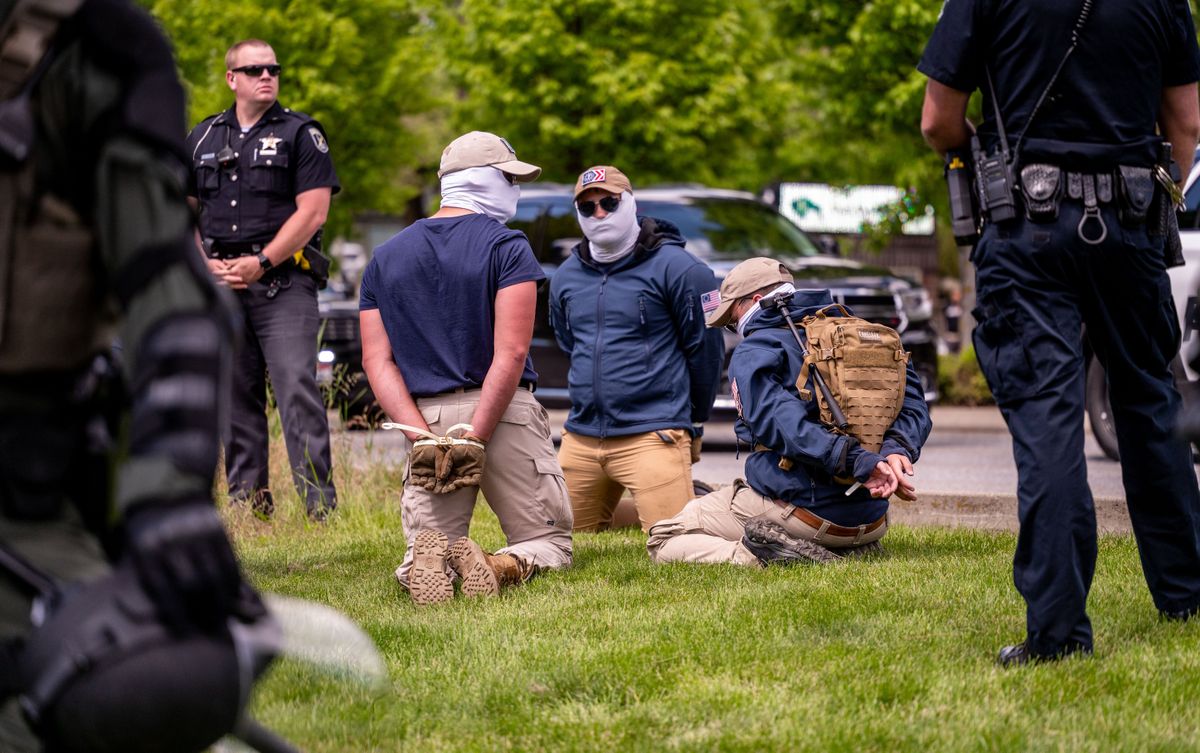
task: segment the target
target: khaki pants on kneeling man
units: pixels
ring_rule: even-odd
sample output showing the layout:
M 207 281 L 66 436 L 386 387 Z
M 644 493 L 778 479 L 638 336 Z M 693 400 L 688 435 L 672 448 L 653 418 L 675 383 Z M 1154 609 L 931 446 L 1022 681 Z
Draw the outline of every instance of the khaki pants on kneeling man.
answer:
M 733 484 L 691 501 L 676 516 L 661 521 L 650 528 L 647 549 L 653 562 L 731 563 L 758 567 L 761 563 L 742 543 L 746 520 L 761 515 L 768 515 L 794 537 L 809 540 L 831 549 L 867 544 L 883 537 L 887 529 L 887 523 L 861 537 L 833 536 L 792 516 L 792 506 L 778 503 L 756 492 L 741 479 L 737 479 Z

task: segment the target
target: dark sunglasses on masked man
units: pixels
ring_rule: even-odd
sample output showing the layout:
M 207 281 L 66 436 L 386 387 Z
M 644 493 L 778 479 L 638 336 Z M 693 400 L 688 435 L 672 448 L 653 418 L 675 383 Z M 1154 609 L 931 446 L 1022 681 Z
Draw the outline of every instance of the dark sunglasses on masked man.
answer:
M 579 214 L 585 217 L 592 217 L 596 210 L 597 204 L 607 213 L 612 213 L 616 211 L 619 205 L 621 200 L 619 196 L 608 196 L 600 199 L 598 202 L 589 200 L 577 202 L 576 204 Z
M 249 65 L 241 66 L 231 69 L 235 73 L 243 73 L 252 78 L 259 78 L 264 70 L 273 78 L 279 77 L 281 70 L 281 66 L 277 64 L 269 65 Z

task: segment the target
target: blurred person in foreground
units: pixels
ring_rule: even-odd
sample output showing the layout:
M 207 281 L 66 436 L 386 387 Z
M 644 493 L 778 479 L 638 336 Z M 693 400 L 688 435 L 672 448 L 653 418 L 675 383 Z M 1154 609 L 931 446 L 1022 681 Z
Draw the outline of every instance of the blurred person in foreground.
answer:
M 0 554 L 0 749 L 10 753 L 41 750 L 201 750 L 234 726 L 240 692 L 229 623 L 263 617 L 262 604 L 245 583 L 211 498 L 236 318 L 193 251 L 193 223 L 184 192 L 184 98 L 169 45 L 148 15 L 125 0 L 0 3 L 0 291 Z

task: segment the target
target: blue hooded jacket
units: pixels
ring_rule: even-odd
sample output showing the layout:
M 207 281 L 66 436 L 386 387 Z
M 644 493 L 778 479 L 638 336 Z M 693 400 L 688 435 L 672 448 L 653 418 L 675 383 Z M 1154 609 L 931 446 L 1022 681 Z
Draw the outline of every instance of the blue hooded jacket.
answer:
M 551 277 L 550 319 L 559 347 L 570 356 L 568 383 L 572 406 L 565 427 L 570 432 L 593 437 L 622 436 L 669 428 L 689 429 L 707 420 L 717 393 L 724 356 L 722 333 L 705 327 L 701 296 L 719 288 L 712 269 L 684 249 L 685 241 L 674 224 L 650 218 L 639 218 L 641 231 L 633 253 L 609 265 L 600 265 L 592 259 L 586 239 L 575 248 L 573 254 Z
M 739 416 L 735 431 L 740 440 L 772 449 L 753 452 L 747 459 L 745 469 L 748 484 L 761 494 L 805 508 L 837 525 L 854 526 L 869 524 L 883 516 L 888 507 L 888 500 L 872 498 L 864 486 L 845 497 L 848 486 L 834 481 L 834 476 L 850 476 L 865 482 L 875 465 L 888 454 L 904 454 L 915 464 L 932 425 L 918 376 L 909 362 L 903 408 L 885 435 L 879 455 L 864 449 L 854 438 L 832 432 L 820 422 L 818 401 L 802 401 L 794 384 L 803 362 L 800 349 L 780 312 L 763 310 L 752 316 L 744 330 L 745 338 L 734 350 L 730 364 L 731 386 Z M 789 310 L 798 326 L 803 317 L 833 303 L 829 290 L 800 290 L 795 293 Z M 777 463 L 784 455 L 794 461 L 791 470 L 782 470 Z M 814 389 L 811 376 L 807 386 Z

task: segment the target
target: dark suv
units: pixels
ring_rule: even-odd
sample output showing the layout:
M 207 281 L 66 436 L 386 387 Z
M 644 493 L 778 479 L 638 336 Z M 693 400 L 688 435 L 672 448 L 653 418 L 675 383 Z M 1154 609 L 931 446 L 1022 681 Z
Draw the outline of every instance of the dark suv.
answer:
M 794 223 L 749 193 L 690 186 L 640 189 L 636 193 L 639 214 L 663 219 L 677 225 L 686 239 L 688 249 L 711 266 L 719 280 L 740 261 L 756 256 L 768 256 L 784 262 L 794 274 L 797 288 L 830 288 L 835 301 L 845 303 L 858 316 L 893 327 L 901 334 L 930 401 L 936 400 L 936 337 L 931 325 L 932 309 L 928 295 L 919 283 L 897 276 L 884 267 L 872 266 L 821 251 Z M 539 263 L 550 278 L 581 238 L 569 186 L 550 184 L 523 187 L 517 213 L 509 225 L 526 233 Z M 358 342 L 348 342 L 354 308 L 323 304 L 322 315 L 326 321 L 322 368 L 346 389 L 352 414 L 370 407 L 372 401 L 365 380 L 356 378 L 361 372 L 361 350 Z M 547 407 L 569 407 L 567 380 L 569 359 L 557 346 L 548 319 L 548 281 L 539 291 L 532 349 L 533 364 L 539 375 L 537 396 Z M 726 415 L 735 408 L 725 380 L 714 408 Z M 726 332 L 727 358 L 739 337 Z M 357 319 L 353 319 L 352 333 L 357 341 Z

